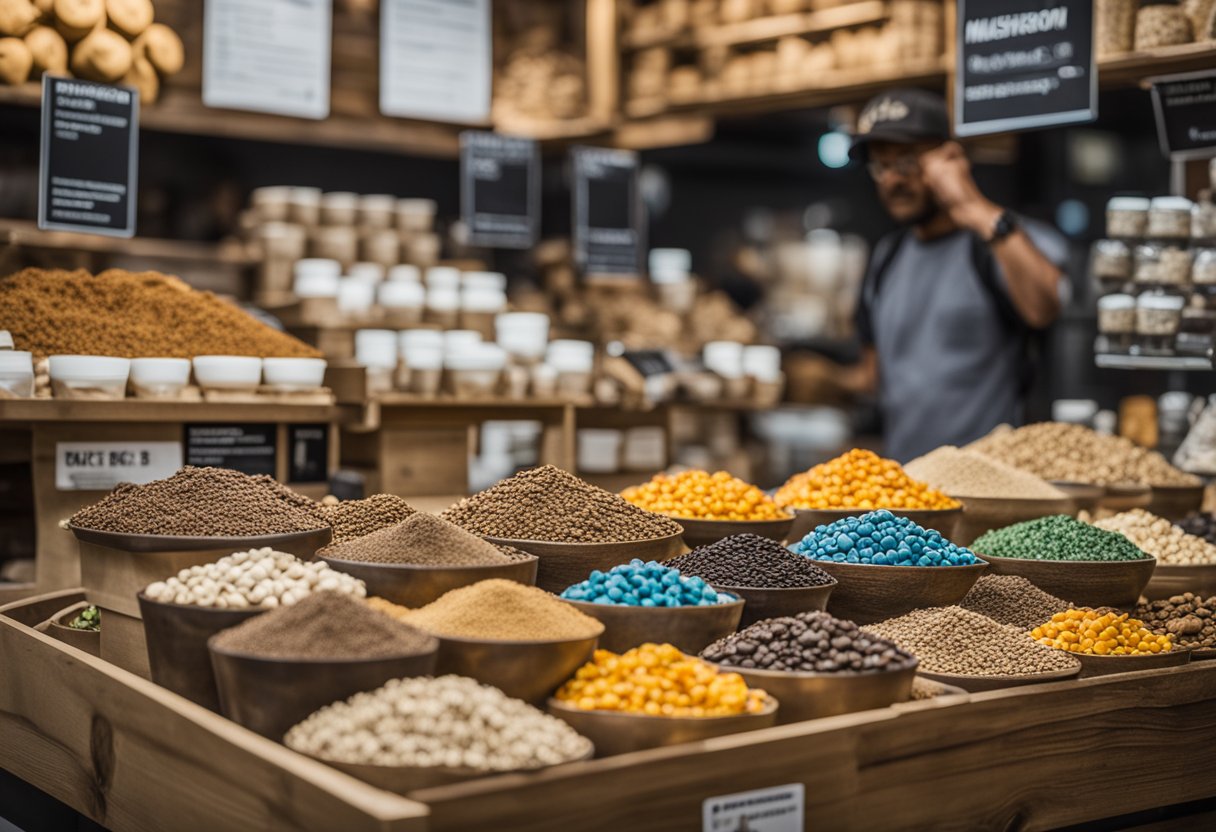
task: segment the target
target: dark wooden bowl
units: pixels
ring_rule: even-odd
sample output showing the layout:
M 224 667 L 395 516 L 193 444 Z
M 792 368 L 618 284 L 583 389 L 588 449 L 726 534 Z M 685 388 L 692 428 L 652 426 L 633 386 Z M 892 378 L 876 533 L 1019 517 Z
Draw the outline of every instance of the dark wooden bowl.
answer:
M 709 520 L 682 518 L 674 518 L 683 528 L 683 542 L 691 549 L 717 542 L 728 537 L 740 534 L 751 534 L 780 542 L 785 540 L 794 522 L 793 514 L 786 518 L 775 520 L 751 521 Z
M 1152 486 L 1148 511 L 1156 515 L 1173 521 L 1182 519 L 1190 513 L 1199 511 L 1203 504 L 1205 486 L 1201 484 L 1192 486 Z
M 1125 483 L 1108 485 L 1105 488 L 1105 493 L 1099 504 L 1100 508 L 1114 512 L 1121 512 L 1136 508 L 1142 508 L 1147 509 L 1151 502 L 1152 492 L 1150 486 Z
M 917 674 L 927 679 L 970 692 L 982 692 L 1065 680 L 1077 677 L 1081 670 L 1081 666 L 1079 662 L 1076 667 L 1033 674 L 1019 675 L 1000 675 L 986 676 L 934 673 L 921 670 Z
M 899 616 L 920 608 L 954 605 L 961 601 L 988 566 L 982 562 L 972 565 L 928 567 L 917 567 L 838 563 L 831 561 L 815 561 L 817 565 L 834 576 L 838 583 L 828 600 L 827 610 L 833 615 L 863 625 Z
M 1140 655 L 1104 656 L 1074 653 L 1081 662 L 1080 678 L 1087 678 L 1118 673 L 1153 670 L 1184 665 L 1190 661 L 1191 650 L 1177 648 L 1164 653 Z
M 557 595 L 566 588 L 585 579 L 590 572 L 597 569 L 605 571 L 636 558 L 646 561 L 663 561 L 683 551 L 682 531 L 661 538 L 617 543 L 562 543 L 485 537 L 487 541 L 499 546 L 509 546 L 537 556 L 540 560 L 537 568 L 536 585 Z
M 1150 601 L 1163 599 L 1188 592 L 1206 598 L 1216 595 L 1216 565 L 1168 565 L 1158 562 L 1150 580 L 1141 593 Z
M 509 696 L 537 705 L 541 704 L 581 666 L 592 658 L 598 637 L 541 641 L 500 640 L 460 638 L 438 635 L 439 648 L 435 671 L 437 675 L 454 674 L 468 677 L 500 689 Z
M 761 620 L 795 615 L 801 612 L 825 610 L 830 596 L 837 583 L 833 581 L 828 584 L 810 587 L 780 588 L 760 588 L 731 586 L 714 584 L 714 589 L 738 596 L 745 601 L 742 617 L 737 627 L 742 628 Z
M 534 585 L 539 561 L 533 554 L 525 560 L 485 565 L 429 565 L 376 563 L 353 561 L 318 555 L 318 559 L 324 561 L 333 569 L 364 581 L 369 596 L 377 596 L 408 608 L 417 608 L 430 603 L 451 590 L 489 579 L 507 579 L 526 585 Z
M 820 525 L 826 525 L 847 517 L 859 517 L 878 509 L 815 510 L 795 508 L 789 508 L 795 516 L 788 538 L 791 542 L 799 541 Z M 953 536 L 965 508 L 960 508 L 937 510 L 917 510 L 885 509 L 898 517 L 906 517 L 923 528 L 936 530 L 948 540 L 953 540 Z
M 729 602 L 705 606 L 649 607 L 594 603 L 563 599 L 580 611 L 602 622 L 605 628 L 599 639 L 598 647 L 620 653 L 648 642 L 673 644 L 683 652 L 694 655 L 713 642 L 734 632 L 738 628 L 745 605 L 743 599 L 737 598 Z
M 1055 499 L 1001 499 L 962 497 L 964 504 L 962 516 L 950 540 L 959 546 L 968 546 L 977 538 L 988 531 L 998 529 L 1021 522 L 1033 520 L 1046 516 L 1062 514 L 1075 514 L 1073 501 L 1068 496 Z
M 1084 562 L 1039 560 L 999 557 L 976 553 L 989 564 L 992 574 L 1021 575 L 1041 589 L 1059 598 L 1063 598 L 1078 606 L 1132 608 L 1153 574 L 1157 561 L 1153 558 L 1108 562 L 1102 561 Z
M 1106 493 L 1105 486 L 1087 483 L 1060 481 L 1051 481 L 1051 485 L 1064 492 L 1073 501 L 1073 509 L 1070 513 L 1075 515 L 1083 511 L 1092 514 L 1099 506 Z
M 909 667 L 894 670 L 865 673 L 854 672 L 826 673 L 760 670 L 718 665 L 722 671 L 740 673 L 750 687 L 761 689 L 774 696 L 782 703 L 778 713 L 778 725 L 885 707 L 909 700 L 917 667 L 914 661 Z

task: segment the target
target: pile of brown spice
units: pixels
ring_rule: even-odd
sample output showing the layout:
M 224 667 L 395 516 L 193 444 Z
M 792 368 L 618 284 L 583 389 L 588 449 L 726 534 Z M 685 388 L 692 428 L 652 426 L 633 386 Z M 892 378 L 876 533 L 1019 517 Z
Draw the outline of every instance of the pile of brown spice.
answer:
M 579 543 L 612 543 L 654 539 L 678 534 L 681 528 L 675 520 L 638 508 L 617 495 L 592 485 L 555 466 L 548 465 L 521 472 L 448 508 L 442 517 L 476 534 L 505 539 Z
M 115 268 L 95 275 L 83 270 L 70 271 L 30 268 L 0 279 L 0 329 L 11 331 L 17 349 L 31 351 L 37 358 L 61 353 L 129 357 L 192 357 L 198 355 L 245 355 L 279 357 L 319 357 L 321 353 L 295 338 L 270 327 L 234 305 L 209 292 L 195 290 L 179 279 L 154 272 L 133 273 Z
M 333 543 L 338 543 L 360 537 L 401 522 L 416 513 L 416 509 L 400 497 L 390 494 L 376 494 L 363 499 L 342 501 L 332 505 L 322 505 L 321 510 L 326 520 L 333 528 Z
M 472 566 L 477 565 L 502 565 L 527 556 L 520 553 L 507 554 L 481 538 L 435 515 L 417 512 L 400 523 L 376 531 L 361 537 L 325 547 L 317 554 L 340 560 L 387 564 L 442 565 Z
M 400 615 L 400 620 L 437 635 L 473 639 L 536 641 L 589 638 L 603 634 L 602 623 L 540 588 L 500 579 L 493 579 L 452 590 L 426 606 Z

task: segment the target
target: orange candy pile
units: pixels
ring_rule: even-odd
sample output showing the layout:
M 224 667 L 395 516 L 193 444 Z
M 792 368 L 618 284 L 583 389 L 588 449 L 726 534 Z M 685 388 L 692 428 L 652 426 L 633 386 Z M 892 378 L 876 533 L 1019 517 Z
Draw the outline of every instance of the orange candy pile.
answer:
M 807 509 L 887 509 L 932 510 L 957 508 L 960 504 L 945 494 L 909 477 L 897 462 L 882 458 L 868 450 L 855 449 L 790 478 L 774 496 L 779 506 Z
M 702 470 L 690 470 L 672 475 L 662 473 L 655 475 L 649 482 L 626 489 L 620 495 L 627 501 L 649 511 L 677 518 L 715 520 L 755 521 L 784 519 L 789 516 L 761 489 L 721 471 L 711 474 Z

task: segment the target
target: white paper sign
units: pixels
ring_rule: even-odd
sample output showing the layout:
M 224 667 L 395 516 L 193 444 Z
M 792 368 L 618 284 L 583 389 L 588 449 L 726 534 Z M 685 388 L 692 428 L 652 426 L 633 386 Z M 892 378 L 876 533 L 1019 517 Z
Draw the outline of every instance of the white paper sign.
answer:
M 204 15 L 203 96 L 205 106 L 265 112 L 316 119 L 325 119 L 329 115 L 332 0 L 206 0 Z
M 483 123 L 489 120 L 491 89 L 491 33 L 489 0 L 381 0 L 380 110 L 384 115 L 465 123 Z
M 703 802 L 702 832 L 802 832 L 804 828 L 805 787 L 800 782 L 781 786 L 710 798 Z
M 170 441 L 153 442 L 56 442 L 56 488 L 62 491 L 107 491 L 122 482 L 142 484 L 171 476 L 182 466 L 182 443 Z

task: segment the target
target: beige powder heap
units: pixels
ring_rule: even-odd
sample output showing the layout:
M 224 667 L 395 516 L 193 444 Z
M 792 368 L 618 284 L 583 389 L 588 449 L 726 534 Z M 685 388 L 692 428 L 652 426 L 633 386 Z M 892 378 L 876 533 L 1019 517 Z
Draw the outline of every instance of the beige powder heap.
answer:
M 924 481 L 953 497 L 965 498 L 1014 499 L 1065 499 L 1065 494 L 1038 476 L 975 451 L 949 446 L 942 446 L 904 466 L 909 475 L 916 479 Z
M 1094 522 L 1095 527 L 1121 533 L 1140 549 L 1154 556 L 1161 564 L 1191 566 L 1216 564 L 1216 546 L 1201 538 L 1187 533 L 1169 521 L 1142 509 L 1134 509 Z
M 440 636 L 494 640 L 544 641 L 595 637 L 603 633 L 603 624 L 542 589 L 502 579 L 493 579 L 452 590 L 430 604 L 399 616 L 399 620 Z

